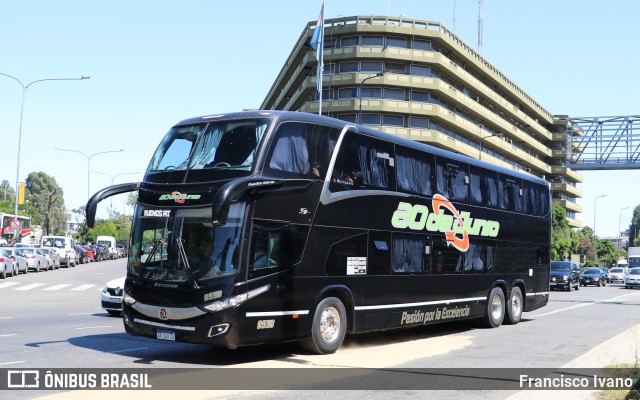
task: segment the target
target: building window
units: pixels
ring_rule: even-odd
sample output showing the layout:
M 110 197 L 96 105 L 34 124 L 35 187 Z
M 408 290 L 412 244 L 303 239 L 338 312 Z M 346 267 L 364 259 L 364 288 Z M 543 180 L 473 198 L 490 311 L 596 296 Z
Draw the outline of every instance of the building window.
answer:
M 334 99 L 334 93 L 333 89 L 323 89 L 322 93 L 322 97 L 323 99 L 332 100 Z
M 357 88 L 353 87 L 351 88 L 340 88 L 338 91 L 338 98 L 342 99 L 343 98 L 356 98 L 357 96 Z
M 361 116 L 361 120 L 360 124 L 373 125 L 380 125 L 381 123 L 381 115 L 379 114 L 372 114 L 368 113 L 366 114 L 362 114 Z
M 335 117 L 337 117 L 337 119 L 342 120 L 348 122 L 357 123 L 357 121 L 356 114 L 339 114 Z
M 383 125 L 396 126 L 404 126 L 404 117 L 401 115 L 383 115 Z
M 429 92 L 423 91 L 412 90 L 411 93 L 411 101 L 420 102 L 429 102 L 430 100 Z
M 343 37 L 341 40 L 341 47 L 344 47 L 357 46 L 359 42 L 358 37 L 359 36 L 350 36 L 348 37 Z
M 355 62 L 343 62 L 339 64 L 340 73 L 354 72 L 358 71 L 358 62 L 353 61 Z
M 361 97 L 364 98 L 382 98 L 382 88 L 378 87 L 364 87 L 362 88 Z
M 323 41 L 323 48 L 335 48 L 336 46 L 336 38 L 324 38 Z
M 386 45 L 390 47 L 395 47 L 406 48 L 407 46 L 407 41 L 405 38 L 399 37 L 387 37 L 386 40 Z
M 430 67 L 428 66 L 416 65 L 412 65 L 410 66 L 411 70 L 411 75 L 429 77 L 430 75 Z
M 365 72 L 379 72 L 383 71 L 383 63 L 380 61 L 362 61 L 360 64 L 360 71 Z
M 425 117 L 419 117 L 411 116 L 409 120 L 409 127 L 414 128 L 429 129 L 429 118 Z
M 323 75 L 328 75 L 335 74 L 336 70 L 336 65 L 333 63 L 325 63 L 324 66 L 323 71 Z
M 431 51 L 432 50 L 431 43 L 430 41 L 420 40 L 414 39 L 413 42 L 413 48 L 417 50 Z
M 382 36 L 362 36 L 362 45 L 365 46 L 383 46 L 384 44 L 384 37 Z
M 403 89 L 399 89 L 385 88 L 384 91 L 384 98 L 386 99 L 405 100 L 405 93 Z
M 385 62 L 385 70 L 389 73 L 404 74 L 406 73 L 405 64 L 401 63 L 391 62 Z

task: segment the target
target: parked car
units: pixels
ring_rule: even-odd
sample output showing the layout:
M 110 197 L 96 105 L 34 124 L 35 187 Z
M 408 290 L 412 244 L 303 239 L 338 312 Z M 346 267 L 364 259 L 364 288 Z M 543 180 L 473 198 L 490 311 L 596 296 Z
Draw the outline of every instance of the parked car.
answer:
M 624 283 L 627 275 L 624 268 L 620 267 L 614 267 L 610 269 L 608 276 L 608 282 L 612 283 L 615 282 L 619 282 Z
M 627 276 L 625 282 L 625 288 L 631 288 L 640 286 L 640 268 L 635 267 L 637 268 L 630 268 Z
M 609 269 L 605 267 L 601 267 L 599 268 L 601 271 L 601 275 L 604 282 L 608 283 Z
M 88 255 L 86 251 L 83 247 L 79 246 L 75 246 L 75 251 L 78 256 L 78 262 L 79 264 L 88 263 Z
M 550 289 L 561 288 L 570 292 L 572 288 L 579 290 L 580 282 L 580 271 L 579 266 L 576 262 L 570 261 L 551 261 L 550 282 Z
M 18 274 L 17 270 L 12 253 L 7 250 L 0 248 L 0 276 L 3 280 L 8 276 L 14 276 Z
M 16 275 L 20 273 L 21 272 L 25 274 L 28 273 L 28 264 L 26 263 L 19 263 L 16 253 L 16 249 L 12 247 L 13 248 L 5 248 L 4 250 L 9 254 L 10 254 L 14 263 L 14 267 L 16 271 Z
M 119 257 L 121 258 L 126 257 L 127 253 L 127 250 L 125 246 L 123 245 L 118 245 L 116 246 L 118 253 Z
M 110 281 L 105 284 L 101 293 L 101 306 L 112 316 L 120 315 L 122 312 L 122 301 L 124 289 L 125 277 L 121 277 Z
M 89 245 L 89 247 L 93 253 L 94 259 L 95 262 L 99 262 L 103 260 L 104 258 L 100 252 L 100 250 L 98 246 L 96 245 Z
M 42 252 L 43 255 L 47 258 L 48 262 L 49 269 L 59 269 L 61 264 L 60 263 L 60 257 L 58 253 L 55 248 L 45 247 L 44 247 L 37 250 L 38 252 Z
M 98 251 L 101 257 L 101 260 L 109 260 L 110 258 L 109 250 L 107 246 L 102 244 L 96 244 L 97 251 Z
M 602 272 L 599 268 L 593 267 L 588 267 L 583 270 L 580 276 L 580 285 L 583 286 L 593 285 L 598 286 L 605 286 L 606 282 L 602 276 Z
M 25 266 L 27 270 L 32 269 L 39 273 L 42 270 L 47 270 L 48 266 L 48 260 L 43 256 L 38 254 L 35 247 L 19 247 L 15 249 L 15 256 L 19 265 L 19 269 Z
M 95 260 L 94 254 L 90 247 L 87 245 L 83 245 L 79 246 L 82 247 L 86 251 L 88 259 L 88 262 L 94 262 Z

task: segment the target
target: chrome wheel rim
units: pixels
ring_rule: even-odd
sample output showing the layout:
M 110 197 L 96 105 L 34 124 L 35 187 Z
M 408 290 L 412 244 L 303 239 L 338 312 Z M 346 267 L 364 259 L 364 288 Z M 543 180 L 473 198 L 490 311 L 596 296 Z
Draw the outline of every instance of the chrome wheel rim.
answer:
M 329 342 L 333 341 L 337 339 L 339 334 L 341 321 L 340 316 L 337 309 L 333 307 L 327 307 L 322 313 L 320 320 L 320 333 L 322 337 L 325 341 Z
M 494 320 L 499 320 L 502 316 L 502 301 L 500 297 L 496 295 L 496 296 L 493 297 L 491 304 L 491 313 Z
M 513 312 L 513 316 L 519 316 L 521 312 L 522 303 L 520 294 L 515 294 L 512 298 L 511 304 L 511 308 Z

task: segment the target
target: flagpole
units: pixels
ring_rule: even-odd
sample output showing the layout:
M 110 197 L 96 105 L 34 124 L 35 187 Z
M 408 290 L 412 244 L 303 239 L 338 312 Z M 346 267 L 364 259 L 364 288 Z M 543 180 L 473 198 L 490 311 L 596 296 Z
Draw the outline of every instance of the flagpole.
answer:
M 310 46 L 316 51 L 317 67 L 317 76 L 316 81 L 319 103 L 319 109 L 318 114 L 322 115 L 322 85 L 323 71 L 324 63 L 323 65 L 324 29 L 324 0 L 322 6 L 310 43 Z

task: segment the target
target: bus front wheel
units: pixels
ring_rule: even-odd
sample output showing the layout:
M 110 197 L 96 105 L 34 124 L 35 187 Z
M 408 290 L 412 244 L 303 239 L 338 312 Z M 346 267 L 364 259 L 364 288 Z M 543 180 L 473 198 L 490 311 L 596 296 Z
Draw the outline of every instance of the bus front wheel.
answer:
M 320 354 L 328 354 L 333 353 L 339 348 L 343 341 L 346 333 L 347 323 L 346 311 L 344 305 L 338 298 L 333 297 L 329 297 L 322 300 L 316 308 L 313 318 L 311 331 L 311 335 L 303 340 L 302 344 L 304 348 L 313 353 Z
M 482 323 L 485 327 L 492 328 L 500 327 L 505 317 L 505 297 L 502 289 L 498 287 L 494 287 L 489 294 L 486 309 L 486 314 L 482 319 Z

